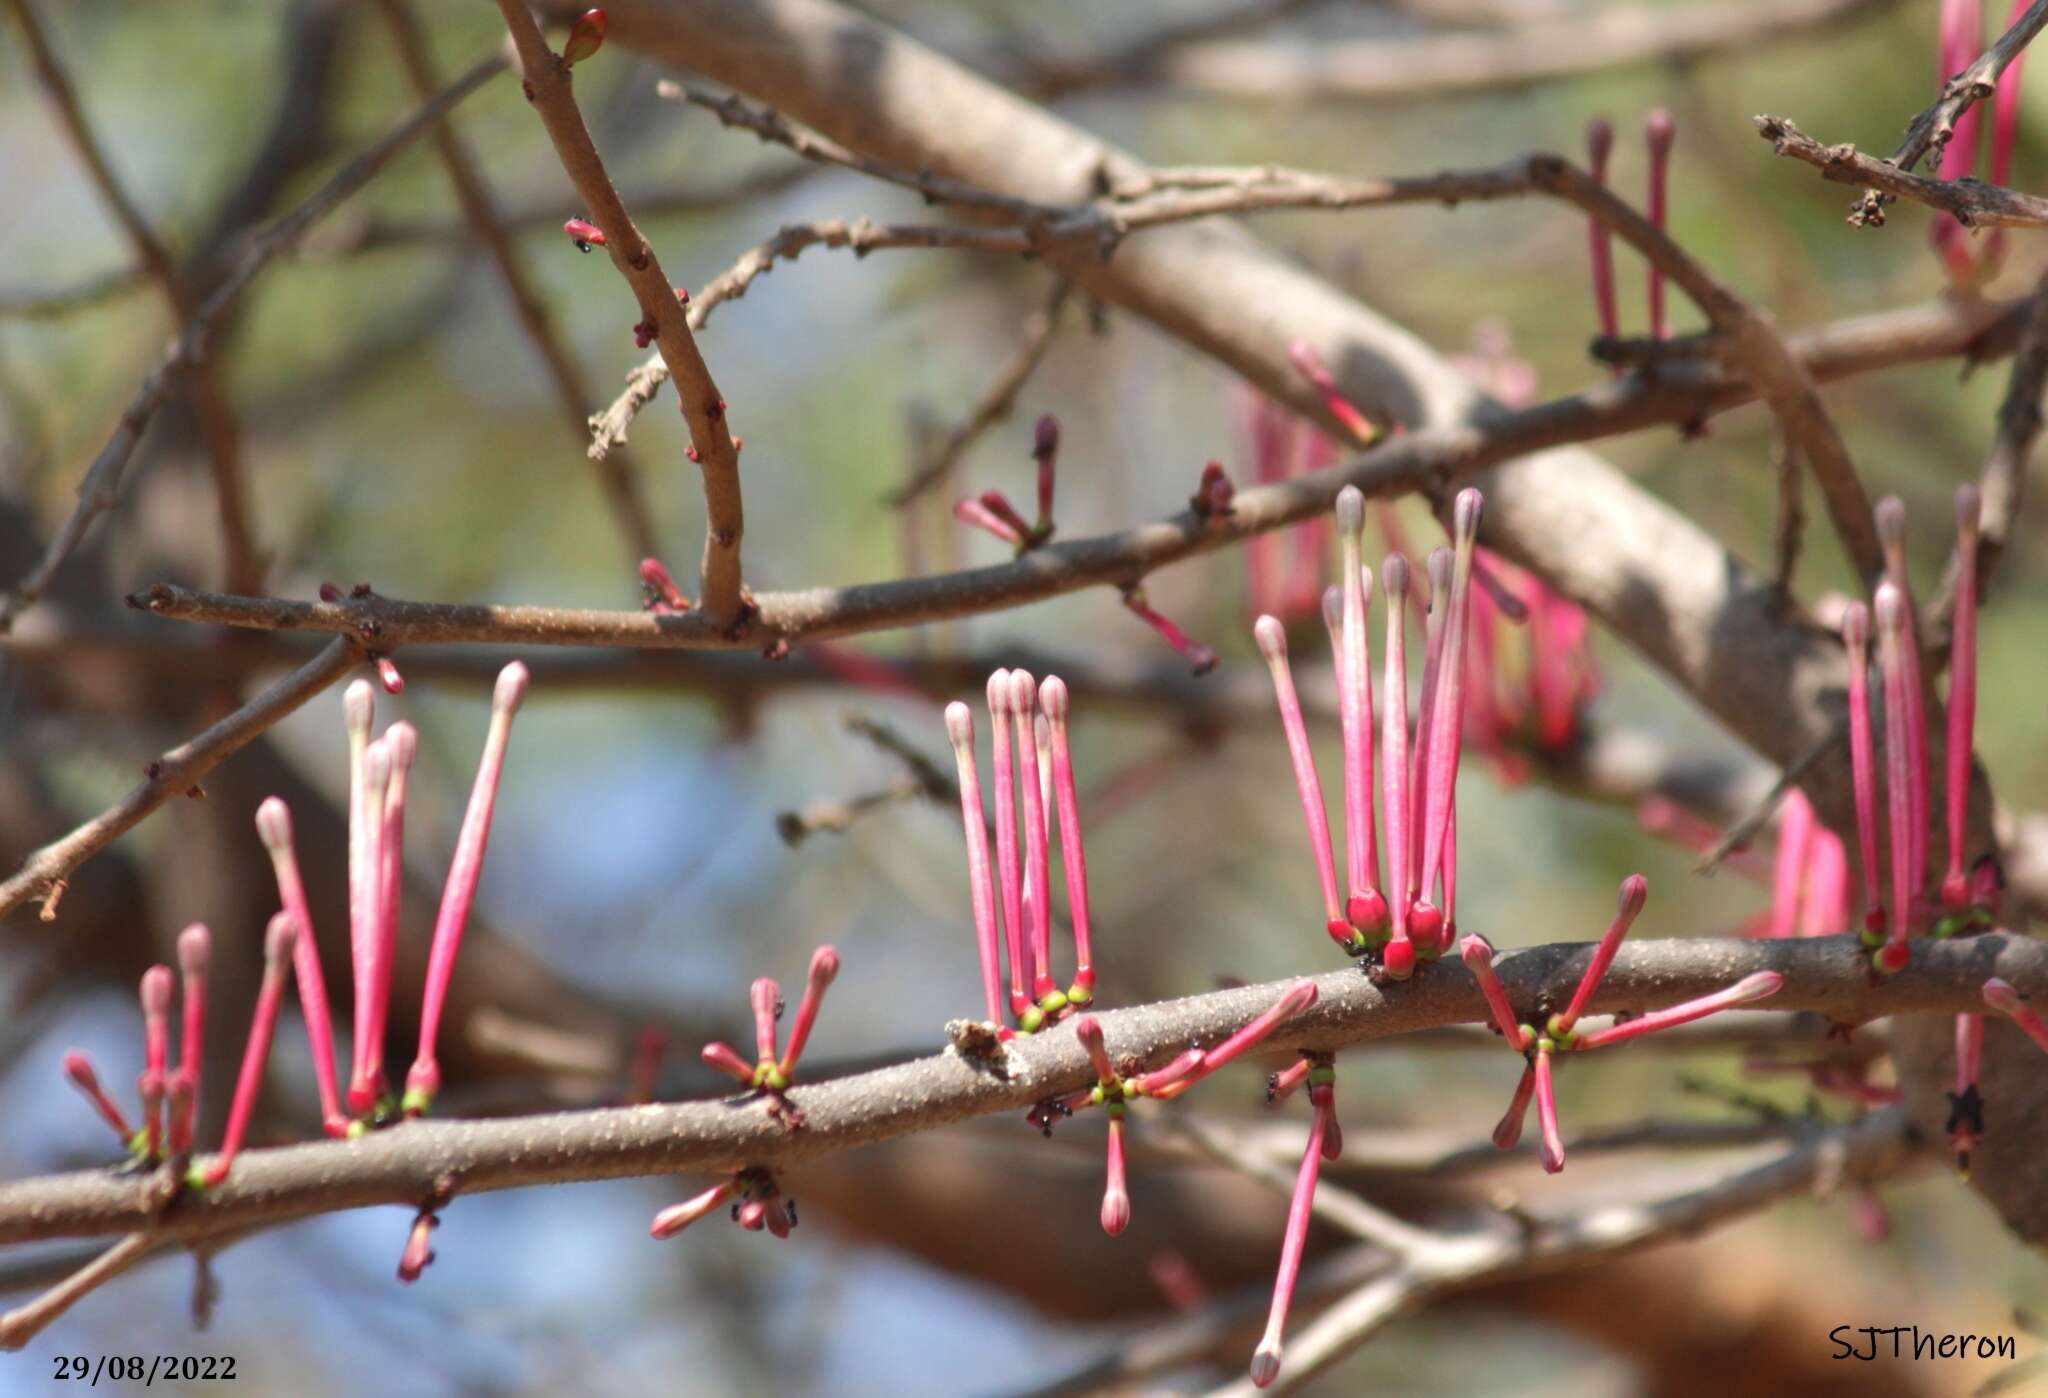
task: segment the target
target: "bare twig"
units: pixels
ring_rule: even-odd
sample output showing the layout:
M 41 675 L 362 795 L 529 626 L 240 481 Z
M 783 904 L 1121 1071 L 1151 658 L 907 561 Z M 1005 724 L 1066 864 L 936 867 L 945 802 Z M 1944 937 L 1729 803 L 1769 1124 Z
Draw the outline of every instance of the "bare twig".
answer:
M 140 387 L 121 417 L 112 436 L 85 473 L 78 489 L 78 504 L 27 575 L 9 592 L 0 596 L 0 634 L 40 596 L 96 518 L 114 506 L 124 471 L 144 430 L 181 375 L 205 353 L 212 325 L 277 254 L 288 249 L 318 220 L 359 189 L 436 120 L 506 66 L 503 57 L 493 56 L 480 62 L 386 136 L 353 159 L 294 210 L 252 235 L 240 248 L 234 267 L 220 282 Z
M 1949 214 L 1966 227 L 2048 227 L 2048 199 L 1969 178 L 1945 180 L 1910 173 L 1887 161 L 1868 156 L 1848 143 L 1825 145 L 1808 136 L 1787 119 L 1762 114 L 1753 120 L 1760 135 L 1772 144 L 1777 154 L 1814 166 L 1826 181 L 1878 190 L 1886 199 L 1905 198 Z M 1860 203 L 1847 219 L 1854 226 L 1876 226 L 1883 218 L 1869 219 Z
M 362 652 L 351 637 L 338 637 L 307 662 L 195 737 L 167 751 L 148 765 L 146 779 L 115 805 L 62 838 L 33 852 L 14 875 L 0 885 L 0 918 L 34 899 L 43 898 L 42 919 L 52 920 L 65 883 L 76 868 L 165 803 L 193 789 L 209 770 L 334 682 L 360 659 Z
M 160 291 L 179 335 L 191 334 L 200 307 L 170 252 L 122 184 L 86 118 L 69 77 L 51 45 L 30 0 L 6 0 L 22 29 L 32 66 L 52 110 L 99 195 L 130 244 L 142 269 Z M 250 526 L 240 427 L 213 361 L 201 353 L 187 366 L 188 383 L 207 448 L 214 485 L 228 586 L 235 591 L 254 592 L 261 588 L 263 571 Z
M 435 123 L 432 140 L 459 202 L 469 234 L 489 255 L 522 329 L 538 353 L 575 439 L 583 440 L 590 396 L 579 369 L 553 326 L 547 307 L 529 280 L 485 178 L 449 117 Z M 628 457 L 618 453 L 592 462 L 617 526 L 634 561 L 661 553 L 641 492 L 638 473 Z M 430 99 L 440 86 L 427 38 L 407 0 L 378 0 L 410 85 L 422 100 Z
M 678 397 L 702 480 L 706 507 L 706 539 L 701 568 L 700 613 L 717 629 L 737 633 L 747 622 L 740 563 L 744 521 L 737 448 L 727 420 L 726 404 L 702 356 L 674 289 L 651 246 L 631 219 L 592 140 L 573 93 L 570 70 L 548 46 L 524 0 L 499 0 L 499 8 L 517 49 L 526 94 L 545 127 L 566 173 L 589 207 L 591 217 L 606 236 L 606 250 L 638 302 L 642 324 L 652 326 L 664 362 L 679 385 Z
M 17 1351 L 90 1292 L 122 1275 L 164 1245 L 164 1240 L 144 1231 L 131 1233 L 46 1292 L 31 1301 L 0 1316 L 0 1350 Z
M 1694 873 L 1711 874 L 1736 850 L 1750 844 L 1769 822 L 1781 801 L 1818 764 L 1846 742 L 1846 730 L 1839 729 L 1822 737 L 1784 768 L 1768 792 L 1737 820 L 1731 823 L 1713 847 L 1700 856 L 1694 866 Z

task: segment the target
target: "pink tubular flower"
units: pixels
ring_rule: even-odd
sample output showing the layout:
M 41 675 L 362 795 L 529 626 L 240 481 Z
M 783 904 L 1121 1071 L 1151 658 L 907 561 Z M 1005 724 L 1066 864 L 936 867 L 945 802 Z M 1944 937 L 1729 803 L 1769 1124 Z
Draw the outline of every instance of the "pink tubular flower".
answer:
M 1675 124 L 1669 112 L 1658 107 L 1647 115 L 1645 127 L 1649 159 L 1647 215 L 1652 225 L 1662 232 L 1668 223 L 1668 193 L 1670 158 L 1675 138 Z M 1667 333 L 1664 306 L 1664 278 L 1661 270 L 1653 260 L 1648 271 L 1647 295 L 1650 337 L 1664 339 Z
M 1902 618 L 1901 647 L 1911 790 L 1911 886 L 1916 896 L 1926 887 L 1928 870 L 1930 780 L 1923 682 L 1918 649 L 1916 615 L 1905 559 L 1905 509 L 1898 497 L 1885 497 L 1875 506 L 1875 520 L 1885 557 L 1887 578 L 1898 590 Z
M 1197 677 L 1214 669 L 1219 657 L 1214 649 L 1194 640 L 1175 623 L 1151 606 L 1146 591 L 1141 586 L 1125 590 L 1123 601 L 1125 607 L 1154 630 L 1177 653 L 1189 662 L 1192 671 Z
M 1865 942 L 1882 941 L 1885 929 L 1883 898 L 1880 889 L 1880 874 L 1875 759 L 1868 690 L 1869 650 L 1869 614 L 1863 603 L 1855 602 L 1844 610 L 1841 627 L 1848 663 L 1848 713 L 1853 791 L 1865 913 Z
M 1816 816 L 1810 801 L 1797 787 L 1787 793 L 1780 810 L 1770 918 L 1766 935 L 1772 938 L 1791 938 L 1798 925 L 1802 892 L 1809 869 L 1817 827 Z
M 406 1285 L 416 1282 L 425 1270 L 436 1259 L 431 1244 L 432 1231 L 439 1226 L 439 1218 L 432 1210 L 422 1209 L 417 1214 L 412 1224 L 396 1270 L 397 1279 Z
M 1493 949 L 1484 937 L 1475 934 L 1465 936 L 1459 944 L 1460 955 L 1477 982 L 1498 1030 L 1509 1045 L 1518 1052 L 1526 1051 L 1535 1038 L 1534 1030 L 1519 1020 L 1492 964 Z
M 1012 1014 L 1020 1020 L 1032 1006 L 1030 945 L 1024 931 L 1023 879 L 1020 864 L 1013 750 L 1010 671 L 1000 669 L 991 674 L 986 689 L 992 724 L 993 772 L 997 867 L 1000 883 L 1004 944 L 1010 968 L 1010 1001 Z
M 381 738 L 369 744 L 363 761 L 361 803 L 353 813 L 364 825 L 360 874 L 362 888 L 351 892 L 351 966 L 354 991 L 354 1025 L 350 1079 L 345 1100 L 349 1111 L 361 1118 L 374 1110 L 377 1092 L 366 1075 L 367 1020 L 381 931 L 385 858 L 383 844 L 387 831 L 384 817 L 393 763 L 390 745 Z
M 1949 1095 L 1951 1110 L 1945 1127 L 1960 1175 L 1968 1179 L 1972 1151 L 1983 1138 L 1985 1130 L 1982 1101 L 1977 1086 L 1981 1066 L 1983 1023 L 1981 1014 L 1967 1013 L 1955 1016 L 1955 1091 Z
M 954 517 L 960 522 L 983 530 L 1021 552 L 1026 548 L 1025 531 L 1021 520 L 1000 493 L 991 491 L 980 498 L 965 497 L 957 501 L 953 508 Z M 988 498 L 991 494 L 1000 503 L 1000 509 L 991 507 Z
M 1877 589 L 1875 605 L 1884 688 L 1886 732 L 1887 797 L 1890 831 L 1891 899 L 1887 942 L 1873 958 L 1880 971 L 1895 972 L 1905 968 L 1909 954 L 1907 946 L 1915 887 L 1912 879 L 1914 806 L 1910 762 L 1908 679 L 1903 657 L 1905 628 L 1904 601 L 1898 589 L 1888 580 Z
M 756 1065 L 749 1062 L 728 1044 L 714 1040 L 704 1046 L 700 1054 L 701 1059 L 707 1066 L 727 1074 L 749 1089 L 756 1086 Z
M 1457 495 L 1453 517 L 1454 561 L 1438 659 L 1433 711 L 1425 715 L 1431 730 L 1423 776 L 1423 846 L 1418 901 L 1426 904 L 1443 874 L 1452 823 L 1465 706 L 1464 663 L 1473 554 L 1482 511 L 1482 498 L 1478 490 L 1468 488 Z
M 139 1135 L 103 1088 L 88 1056 L 76 1050 L 65 1053 L 62 1062 L 65 1076 L 117 1135 L 124 1148 L 132 1148 L 138 1143 Z
M 294 850 L 290 810 L 279 797 L 267 797 L 257 808 L 255 821 L 259 836 L 270 854 L 280 902 L 300 932 L 294 936 L 294 970 L 319 1093 L 324 1126 L 336 1135 L 345 1125 L 337 1089 L 330 1015 L 318 951 L 311 930 L 313 924 Z
M 266 931 L 263 975 L 219 1155 L 203 1177 L 204 1186 L 215 1186 L 227 1176 L 241 1147 L 260 1090 L 281 1004 L 286 976 L 293 966 L 294 944 L 302 935 L 294 913 L 282 910 L 271 918 Z
M 1255 639 L 1269 666 L 1323 901 L 1327 932 L 1341 944 L 1349 946 L 1354 933 L 1339 903 L 1326 809 L 1289 663 L 1285 629 L 1275 617 L 1262 615 L 1254 627 Z
M 1267 1100 L 1269 1104 L 1283 1101 L 1305 1081 L 1314 1064 L 1311 1059 L 1304 1057 L 1288 1068 L 1269 1075 L 1267 1082 Z
M 436 923 L 423 999 L 418 1053 L 407 1078 L 403 1109 L 409 1117 L 425 1112 L 440 1088 L 440 1071 L 435 1052 L 440 1021 L 454 967 L 480 876 L 512 722 L 525 694 L 529 678 L 527 668 L 516 660 L 502 669 L 494 689 L 491 719 L 472 794 L 458 838 Z
M 1948 864 L 1941 891 L 1942 905 L 1952 911 L 1960 910 L 1970 903 L 1970 888 L 1964 869 L 1968 797 L 1974 739 L 1976 684 L 1977 561 L 1981 505 L 1977 487 L 1965 483 L 1955 494 L 1958 568 L 1953 610 L 1949 697 L 1947 713 L 1945 784 L 1948 851 Z
M 1615 280 L 1612 252 L 1612 233 L 1600 219 L 1588 219 L 1588 231 L 1593 293 L 1601 335 L 1611 340 L 1619 336 Z M 1613 141 L 1613 128 L 1606 118 L 1593 119 L 1587 129 L 1587 143 L 1591 176 L 1594 182 L 1604 187 L 1607 181 L 1607 169 Z M 1621 368 L 1617 364 L 1613 371 L 1618 374 Z
M 1417 950 L 1409 937 L 1411 845 L 1404 615 L 1408 598 L 1409 568 L 1404 556 L 1394 552 L 1381 566 L 1387 621 L 1380 766 L 1382 789 L 1382 817 L 1387 839 L 1387 897 L 1390 912 L 1391 940 L 1383 951 L 1383 967 L 1397 980 L 1412 974 Z
M 822 1004 L 825 992 L 838 974 L 840 963 L 835 948 L 826 944 L 816 949 L 810 962 L 805 993 L 800 1001 L 786 1047 L 779 1064 L 780 1075 L 786 1080 L 791 1079 Z
M 1319 993 L 1315 982 L 1305 978 L 1293 981 L 1273 1004 L 1211 1050 L 1191 1049 L 1161 1069 L 1133 1081 L 1137 1092 L 1163 1100 L 1170 1100 L 1262 1042 L 1278 1027 L 1315 1004 Z
M 1038 1016 L 1026 1015 L 1021 1025 L 1028 1031 L 1036 1029 L 1045 1016 L 1065 1006 L 1046 1003 L 1058 988 L 1050 971 L 1050 940 L 1049 833 L 1044 786 L 1040 770 L 1035 679 L 1028 671 L 1017 669 L 1010 672 L 1012 716 L 1017 730 L 1024 841 L 1023 878 L 1033 975 L 1028 982 Z
M 394 696 L 403 693 L 405 686 L 404 680 L 394 661 L 388 656 L 375 656 L 374 661 L 380 684 L 386 693 Z
M 968 705 L 955 701 L 945 711 L 946 729 L 956 757 L 957 782 L 960 790 L 964 842 L 967 855 L 971 903 L 981 966 L 988 1022 L 1002 1027 L 1003 1013 L 999 935 L 996 920 L 995 892 L 975 750 L 972 712 Z
M 145 1143 L 145 1159 L 159 1159 L 163 1143 L 162 1109 L 168 1085 L 167 1065 L 170 1003 L 173 991 L 172 973 L 167 966 L 156 965 L 149 968 L 141 978 L 139 994 L 145 1030 L 145 1067 L 139 1081 Z
M 1039 701 L 1050 729 L 1049 747 L 1063 868 L 1076 949 L 1076 975 L 1066 993 L 1067 1003 L 1080 1007 L 1092 1002 L 1095 973 L 1093 966 L 1087 871 L 1067 724 L 1070 702 L 1067 685 L 1059 676 L 1048 675 L 1039 689 Z
M 1647 1013 L 1617 1022 L 1604 1029 L 1580 1035 L 1575 1047 L 1588 1050 L 1624 1041 L 1694 1021 L 1720 1011 L 1768 998 L 1782 986 L 1783 978 L 1778 972 L 1763 971 L 1752 974 L 1725 989 L 1661 1010 Z
M 191 1151 L 201 1072 L 203 1066 L 206 983 L 211 951 L 211 931 L 202 923 L 192 923 L 180 935 L 177 946 L 182 988 L 180 1049 L 178 1067 L 170 1079 L 171 1116 L 169 1130 L 169 1151 L 175 1158 Z
M 2038 1012 L 2034 1010 L 2009 982 L 1995 977 L 1985 980 L 1982 989 L 1983 1000 L 1990 1007 L 2004 1014 L 2045 1052 L 2048 1052 L 2048 1024 Z
M 1540 1136 L 1539 1161 L 1545 1171 L 1554 1174 L 1561 1171 L 1565 1162 L 1565 1156 L 1555 1099 L 1551 1051 L 1546 1042 L 1539 1045 L 1532 1061 L 1533 1087 L 1538 1113 Z
M 1504 1151 L 1512 1149 L 1519 1143 L 1528 1109 L 1536 1090 L 1536 1071 L 1533 1061 L 1525 1065 L 1507 1109 L 1495 1128 L 1491 1138 L 1496 1148 Z
M 1618 890 L 1617 909 L 1564 1013 L 1551 1018 L 1546 1030 L 1547 1036 L 1571 1046 L 1577 1021 L 1586 1010 L 1633 923 L 1647 902 L 1647 880 L 1637 873 L 1623 880 Z
M 396 955 L 398 912 L 403 880 L 403 832 L 408 773 L 417 755 L 417 733 L 411 724 L 401 721 L 392 725 L 383 738 L 390 764 L 379 837 L 375 914 L 364 967 L 365 982 L 357 984 L 356 1056 L 349 1094 L 350 1109 L 360 1115 L 374 1111 L 387 1088 L 383 1057 Z
M 1327 1097 L 1315 1109 L 1288 1214 L 1267 1328 L 1250 1365 L 1250 1377 L 1257 1388 L 1271 1385 L 1280 1368 L 1286 1319 L 1299 1275 L 1310 1215 L 1324 1152 L 1324 1141 L 1334 1121 L 1334 1110 Z M 1334 1082 L 1334 1069 L 1321 1063 L 1311 1070 L 1312 1098 L 1318 1085 L 1314 1079 L 1326 1075 L 1326 1083 Z
M 670 1237 L 717 1209 L 731 1197 L 738 1186 L 737 1180 L 728 1179 L 687 1200 L 664 1209 L 655 1215 L 650 1228 L 651 1237 L 658 1240 Z
M 778 983 L 770 977 L 759 977 L 752 982 L 749 997 L 756 1031 L 757 1049 L 757 1065 L 771 1070 L 776 1066 L 778 1021 L 783 1010 L 783 1000 Z
M 1373 818 L 1374 738 L 1367 614 L 1372 576 L 1363 563 L 1364 496 L 1349 485 L 1337 496 L 1336 509 L 1342 571 L 1340 624 L 1336 652 L 1344 767 L 1343 774 L 1347 867 L 1346 918 L 1355 929 L 1354 938 L 1378 939 L 1388 927 L 1386 900 L 1379 887 L 1376 833 Z

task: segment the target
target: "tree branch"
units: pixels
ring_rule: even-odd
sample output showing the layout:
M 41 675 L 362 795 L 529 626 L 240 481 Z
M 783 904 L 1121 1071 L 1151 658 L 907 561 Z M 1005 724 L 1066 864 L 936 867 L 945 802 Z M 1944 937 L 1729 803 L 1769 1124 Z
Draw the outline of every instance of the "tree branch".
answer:
M 1777 154 L 1814 166 L 1826 181 L 1868 187 L 1894 199 L 1902 197 L 1952 215 L 1966 227 L 2048 227 L 2048 199 L 1968 178 L 1944 180 L 1914 174 L 1858 151 L 1852 144 L 1823 145 L 1784 118 L 1762 115 L 1752 118 L 1760 136 L 1772 144 Z M 1861 206 L 1847 221 L 1862 227 Z

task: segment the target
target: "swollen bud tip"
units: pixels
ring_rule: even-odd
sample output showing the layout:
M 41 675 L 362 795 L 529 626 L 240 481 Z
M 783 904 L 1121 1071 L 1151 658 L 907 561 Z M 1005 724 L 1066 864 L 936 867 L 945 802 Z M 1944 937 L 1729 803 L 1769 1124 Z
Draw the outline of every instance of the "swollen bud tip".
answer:
M 1396 553 L 1387 556 L 1382 566 L 1382 589 L 1391 597 L 1405 598 L 1410 582 L 1410 565 L 1403 555 Z
M 1267 614 L 1259 617 L 1255 623 L 1254 634 L 1258 648 L 1269 662 L 1277 662 L 1285 659 L 1287 655 L 1286 637 L 1284 627 L 1277 618 Z
M 290 960 L 298 933 L 297 923 L 288 912 L 280 911 L 272 915 L 267 927 L 265 941 L 265 961 L 272 966 L 280 965 Z
M 386 732 L 383 739 L 390 757 L 392 773 L 396 774 L 408 772 L 414 763 L 417 754 L 418 740 L 417 730 L 408 722 L 400 721 L 392 725 Z
M 1037 687 L 1036 682 L 1031 673 L 1020 668 L 1010 672 L 1010 702 L 1013 713 L 1022 716 L 1029 716 L 1035 708 Z
M 1617 903 L 1617 915 L 1621 918 L 1632 922 L 1641 912 L 1646 903 L 1648 892 L 1647 879 L 1639 874 L 1633 874 L 1620 884 Z
M 1645 130 L 1653 154 L 1660 156 L 1668 152 L 1675 138 L 1675 121 L 1669 111 L 1661 107 L 1652 110 L 1646 117 Z
M 1587 147 L 1593 164 L 1597 170 L 1605 164 L 1611 150 L 1614 136 L 1612 123 L 1604 117 L 1595 117 L 1588 125 L 1586 133 Z
M 514 661 L 507 665 L 499 674 L 493 693 L 493 712 L 509 715 L 516 712 L 524 698 L 530 678 L 530 672 L 522 662 Z
M 1869 631 L 1869 611 L 1862 602 L 1853 602 L 1844 609 L 1841 624 L 1841 632 L 1845 645 L 1854 648 L 1867 647 Z
M 819 990 L 829 986 L 839 973 L 841 963 L 835 948 L 828 944 L 820 947 L 815 951 L 809 967 L 809 979 L 811 984 Z
M 954 701 L 948 705 L 945 711 L 945 725 L 949 740 L 956 749 L 971 749 L 974 742 L 974 731 L 972 713 L 968 705 L 962 702 Z
M 1249 1375 L 1255 1387 L 1264 1388 L 1270 1385 L 1280 1372 L 1281 1357 L 1278 1346 L 1269 1347 L 1262 1345 L 1255 1353 L 1250 1366 Z
M 1478 489 L 1469 487 L 1460 491 L 1455 501 L 1453 520 L 1453 537 L 1462 547 L 1476 540 L 1483 511 L 1483 494 Z
M 1120 1235 L 1128 1226 L 1131 1216 L 1131 1204 L 1128 1192 L 1121 1190 L 1105 1191 L 1101 1205 L 1100 1222 L 1105 1233 L 1112 1237 Z
M 1889 548 L 1903 545 L 1906 520 L 1905 506 L 1898 496 L 1886 496 L 1878 501 L 1873 510 L 1875 526 L 1882 542 Z
M 211 941 L 209 929 L 203 923 L 193 923 L 180 934 L 177 944 L 178 957 L 181 970 L 185 976 L 194 978 L 205 975 L 210 959 Z
M 352 738 L 358 738 L 366 742 L 373 722 L 374 710 L 374 692 L 371 683 L 365 679 L 356 679 L 344 691 L 344 716 L 346 728 Z
M 1040 708 L 1046 717 L 1056 723 L 1065 721 L 1069 711 L 1070 697 L 1067 685 L 1063 679 L 1055 675 L 1048 675 L 1038 688 L 1038 697 Z
M 998 713 L 1007 712 L 1009 705 L 1009 670 L 999 668 L 991 673 L 987 683 L 987 701 L 991 710 Z
M 98 1082 L 96 1074 L 87 1055 L 80 1051 L 74 1050 L 66 1053 L 62 1060 L 63 1071 L 72 1082 L 89 1091 L 97 1088 Z M 1989 984 L 1985 995 L 1989 1000 Z
M 167 1015 L 174 987 L 173 976 L 168 966 L 154 965 L 145 972 L 140 982 L 140 998 L 145 1015 L 160 1016 Z
M 1034 434 L 1033 457 L 1042 458 L 1055 454 L 1059 446 L 1060 427 L 1057 417 L 1051 413 L 1045 413 L 1037 421 Z
M 292 828 L 289 809 L 281 798 L 273 796 L 264 800 L 257 809 L 255 820 L 260 839 L 272 852 L 288 849 L 292 839 Z
M 1875 609 L 1876 621 L 1881 634 L 1900 631 L 1904 621 L 1903 600 L 1898 588 L 1890 582 L 1880 583 L 1875 596 Z
M 1396 979 L 1405 980 L 1412 975 L 1416 961 L 1415 943 L 1407 937 L 1388 942 L 1382 952 L 1382 965 L 1387 974 Z
M 1362 531 L 1364 524 L 1364 496 L 1356 486 L 1347 485 L 1339 493 L 1336 500 L 1336 520 L 1339 531 L 1346 536 L 1354 536 Z

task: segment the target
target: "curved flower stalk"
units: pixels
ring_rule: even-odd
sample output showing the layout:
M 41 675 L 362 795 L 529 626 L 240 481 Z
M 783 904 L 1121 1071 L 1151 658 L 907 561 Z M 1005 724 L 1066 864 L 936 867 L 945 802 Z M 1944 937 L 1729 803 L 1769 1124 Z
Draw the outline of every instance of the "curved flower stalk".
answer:
M 753 982 L 749 996 L 756 1028 L 756 1060 L 751 1064 L 728 1044 L 713 1040 L 700 1051 L 704 1064 L 730 1075 L 745 1088 L 766 1094 L 768 1110 L 792 1130 L 802 1128 L 803 1116 L 783 1095 L 790 1086 L 827 991 L 839 972 L 840 961 L 835 948 L 827 944 L 816 949 L 809 964 L 805 991 L 798 1008 L 785 1049 L 777 1054 L 778 1025 L 785 1007 L 777 981 L 763 976 Z
M 1048 412 L 1040 417 L 1035 427 L 1032 457 L 1036 464 L 1037 521 L 1028 523 L 1003 492 L 994 488 L 956 501 L 953 512 L 957 521 L 985 531 L 1012 547 L 1019 556 L 1043 545 L 1053 537 L 1056 528 L 1052 514 L 1060 432 L 1057 418 Z
M 1266 1330 L 1248 1369 L 1254 1385 L 1264 1389 L 1278 1376 L 1282 1361 L 1285 1324 L 1299 1277 L 1309 1220 L 1322 1161 L 1337 1158 L 1331 1146 L 1338 1139 L 1334 1105 L 1335 1070 L 1333 1058 L 1323 1055 L 1313 1060 L 1307 1076 L 1313 1115 L 1289 1209 Z
M 1757 972 L 1723 989 L 1665 1009 L 1616 1020 L 1604 1028 L 1582 1032 L 1579 1025 L 1625 937 L 1647 902 L 1647 881 L 1633 874 L 1620 885 L 1615 913 L 1565 1010 L 1537 1021 L 1519 1017 L 1493 966 L 1493 950 L 1483 937 L 1468 934 L 1460 944 L 1460 955 L 1480 987 L 1493 1027 L 1526 1062 L 1507 1111 L 1494 1131 L 1495 1146 L 1506 1151 L 1519 1143 L 1530 1102 L 1537 1105 L 1541 1135 L 1540 1162 L 1548 1173 L 1561 1171 L 1565 1157 L 1554 1092 L 1554 1060 L 1558 1054 L 1604 1047 L 1691 1022 L 1717 1012 L 1768 998 L 1782 986 L 1782 976 L 1775 972 Z
M 963 702 L 949 705 L 944 719 L 956 759 L 970 896 L 988 1020 L 1002 1039 L 1014 1033 L 1004 1022 L 1003 959 L 1008 961 L 1008 1010 L 1018 1029 L 1030 1034 L 1094 1001 L 1093 931 L 1085 852 L 1069 731 L 1071 697 L 1065 681 L 1051 674 L 1038 684 L 1028 672 L 997 670 L 986 688 L 992 721 L 995 860 L 991 869 L 972 712 Z M 1063 990 L 1052 972 L 1051 831 L 1056 825 L 1075 952 L 1075 973 Z

